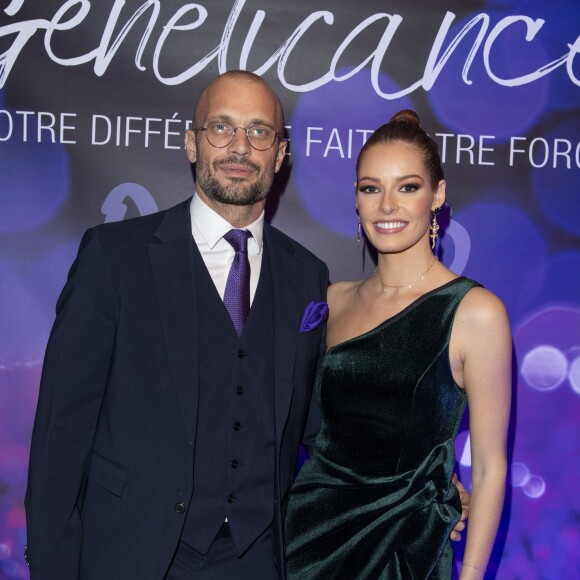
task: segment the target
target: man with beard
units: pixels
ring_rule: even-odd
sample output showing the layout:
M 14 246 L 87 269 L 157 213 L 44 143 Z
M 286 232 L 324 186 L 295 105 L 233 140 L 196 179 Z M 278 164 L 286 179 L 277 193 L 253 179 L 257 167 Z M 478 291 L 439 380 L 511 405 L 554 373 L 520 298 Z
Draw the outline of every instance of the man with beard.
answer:
M 194 127 L 185 137 L 187 156 L 197 169 L 194 198 L 158 214 L 92 228 L 85 235 L 57 306 L 57 316 L 47 348 L 32 442 L 27 496 L 28 556 L 32 580 L 127 580 L 211 578 L 264 580 L 284 577 L 282 521 L 299 444 L 312 445 L 318 428 L 317 407 L 311 404 L 313 379 L 323 343 L 327 269 L 323 263 L 297 243 L 263 221 L 266 196 L 285 156 L 282 107 L 272 90 L 258 75 L 234 70 L 217 78 L 202 91 L 195 108 Z

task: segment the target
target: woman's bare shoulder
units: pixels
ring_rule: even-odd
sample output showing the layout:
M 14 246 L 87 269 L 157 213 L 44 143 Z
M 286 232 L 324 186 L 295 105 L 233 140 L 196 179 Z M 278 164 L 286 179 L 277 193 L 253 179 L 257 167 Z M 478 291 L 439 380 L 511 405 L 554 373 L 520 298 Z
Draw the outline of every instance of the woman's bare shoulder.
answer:
M 504 305 L 500 298 L 490 291 L 482 287 L 477 287 L 472 289 L 466 294 L 459 307 L 458 311 L 458 315 L 465 320 L 475 324 L 483 324 L 497 322 L 503 322 L 507 320 L 507 313 Z
M 465 295 L 458 308 L 455 318 L 452 337 L 464 355 L 471 349 L 476 350 L 482 348 L 485 337 L 489 337 L 495 342 L 495 346 L 511 344 L 511 333 L 508 315 L 502 300 L 486 288 L 477 287 L 472 289 Z

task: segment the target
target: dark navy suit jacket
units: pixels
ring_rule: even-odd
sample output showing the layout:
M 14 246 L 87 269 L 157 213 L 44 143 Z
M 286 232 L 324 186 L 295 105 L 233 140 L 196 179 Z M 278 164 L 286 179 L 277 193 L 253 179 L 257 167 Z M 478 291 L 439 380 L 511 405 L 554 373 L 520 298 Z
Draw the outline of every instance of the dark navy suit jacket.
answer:
M 57 314 L 46 353 L 32 441 L 26 505 L 29 561 L 32 580 L 125 580 L 132 578 L 162 580 L 179 540 L 192 490 L 197 410 L 197 375 L 202 361 L 197 360 L 196 291 L 189 200 L 169 210 L 123 222 L 97 226 L 86 233 L 57 305 Z M 327 267 L 306 249 L 266 223 L 263 233 L 271 263 L 274 293 L 274 419 L 276 438 L 274 513 L 275 562 L 284 577 L 283 517 L 299 444 L 312 446 L 319 426 L 318 408 L 313 401 L 312 388 L 318 361 L 324 346 L 324 327 L 300 334 L 301 317 L 308 302 L 325 300 L 328 277 Z

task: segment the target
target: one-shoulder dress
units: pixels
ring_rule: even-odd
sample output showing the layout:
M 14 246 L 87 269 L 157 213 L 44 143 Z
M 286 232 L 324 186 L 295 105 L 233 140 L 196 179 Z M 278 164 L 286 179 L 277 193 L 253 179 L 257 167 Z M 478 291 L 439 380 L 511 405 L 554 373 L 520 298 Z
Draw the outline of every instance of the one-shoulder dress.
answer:
M 289 580 L 450 579 L 452 574 L 453 554 L 448 536 L 462 513 L 459 495 L 451 479 L 455 463 L 454 441 L 466 406 L 466 393 L 454 382 L 449 359 L 449 340 L 456 310 L 466 293 L 479 283 L 460 277 L 422 296 L 398 314 L 366 333 L 330 348 L 324 357 L 317 377 L 316 390 L 322 416 L 321 429 L 313 455 L 303 466 L 292 488 L 286 517 L 287 567 Z

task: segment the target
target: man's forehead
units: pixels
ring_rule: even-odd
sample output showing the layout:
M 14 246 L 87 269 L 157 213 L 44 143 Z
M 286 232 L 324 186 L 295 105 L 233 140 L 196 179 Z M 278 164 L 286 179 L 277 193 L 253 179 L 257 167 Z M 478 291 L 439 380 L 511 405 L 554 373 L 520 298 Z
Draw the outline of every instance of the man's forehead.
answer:
M 274 106 L 276 98 L 273 92 L 268 86 L 258 82 L 232 78 L 220 78 L 208 87 L 207 92 L 207 100 L 210 106 L 214 103 L 218 102 L 227 104 L 229 106 L 242 105 L 246 102 L 254 102 L 261 105 Z
M 275 123 L 280 114 L 277 99 L 271 90 L 266 86 L 259 82 L 236 81 L 236 79 L 220 79 L 207 88 L 199 104 L 198 112 L 203 118 L 214 117 L 220 117 L 226 120 L 233 120 L 237 117 L 243 116 L 244 118 L 253 122 L 265 121 L 271 123 Z

